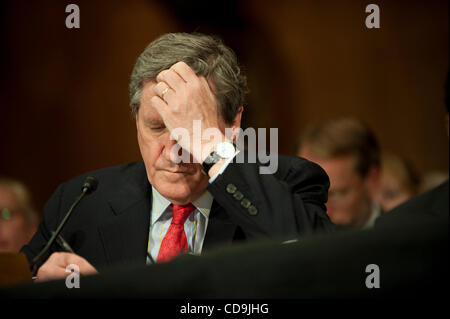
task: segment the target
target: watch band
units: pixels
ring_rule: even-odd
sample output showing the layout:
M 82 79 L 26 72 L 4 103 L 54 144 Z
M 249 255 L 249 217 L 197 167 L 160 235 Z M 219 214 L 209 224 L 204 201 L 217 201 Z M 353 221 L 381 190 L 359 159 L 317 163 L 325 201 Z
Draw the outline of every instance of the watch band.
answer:
M 204 172 L 207 176 L 211 167 L 213 166 L 222 159 L 230 158 L 230 157 L 234 156 L 236 150 L 236 146 L 232 143 L 227 141 L 219 143 L 215 146 L 215 150 L 209 154 L 202 164 L 203 170 L 203 174 Z
M 209 171 L 211 168 L 213 166 L 222 159 L 217 153 L 216 151 L 213 151 L 206 158 L 202 164 L 203 169 L 203 173 L 206 175 L 208 175 Z

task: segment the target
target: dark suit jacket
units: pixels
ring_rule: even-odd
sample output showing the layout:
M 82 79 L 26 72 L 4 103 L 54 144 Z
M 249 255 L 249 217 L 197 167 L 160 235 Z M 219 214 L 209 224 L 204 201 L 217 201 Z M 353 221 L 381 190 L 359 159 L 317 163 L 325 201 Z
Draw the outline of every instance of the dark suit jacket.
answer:
M 259 164 L 246 164 L 231 163 L 222 174 L 207 188 L 214 198 L 203 247 L 203 251 L 238 240 L 272 238 L 289 239 L 321 230 L 326 231 L 334 228 L 326 213 L 325 205 L 329 183 L 328 176 L 319 166 L 304 159 L 279 155 L 278 171 L 273 175 L 259 175 Z M 84 179 L 88 176 L 95 176 L 100 181 L 97 190 L 83 199 L 76 208 L 61 234 L 71 246 L 76 253 L 84 257 L 96 268 L 127 262 L 145 264 L 148 241 L 152 193 L 143 162 L 134 162 L 125 165 L 103 169 L 82 175 L 60 185 L 45 207 L 43 221 L 29 244 L 22 248 L 29 261 L 41 250 L 75 199 L 80 193 Z M 248 202 L 243 206 L 242 202 L 245 197 L 256 210 L 249 210 Z M 235 196 L 238 191 L 244 196 Z M 230 193 L 230 189 L 235 189 L 235 193 Z

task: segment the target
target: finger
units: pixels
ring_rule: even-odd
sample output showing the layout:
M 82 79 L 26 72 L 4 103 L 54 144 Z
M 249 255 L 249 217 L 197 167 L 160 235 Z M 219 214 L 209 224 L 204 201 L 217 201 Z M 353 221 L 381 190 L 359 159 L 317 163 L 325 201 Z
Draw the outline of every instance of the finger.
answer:
M 65 278 L 68 274 L 66 271 L 66 267 L 62 267 L 58 265 L 54 264 L 49 264 L 47 261 L 45 264 L 40 267 L 38 271 L 37 276 L 36 282 L 42 282 L 50 280 Z
M 214 84 L 212 81 L 208 81 L 205 77 L 202 76 L 198 77 L 198 79 L 199 82 L 201 87 L 205 89 L 211 96 L 215 96 L 214 89 Z
M 83 263 L 83 265 L 88 262 L 82 257 L 78 255 L 73 253 L 63 252 L 58 252 L 52 254 L 46 263 L 47 264 L 51 267 L 59 268 L 63 268 L 65 269 L 68 265 L 73 264 L 77 265 L 80 268 Z
M 171 88 L 176 92 L 182 90 L 186 83 L 184 80 L 178 73 L 171 69 L 170 69 L 160 72 L 156 78 L 156 81 L 159 82 L 163 81 L 164 82 Z
M 154 96 L 150 99 L 150 104 L 160 115 L 163 119 L 164 121 L 164 112 L 167 107 L 167 105 L 158 95 Z
M 185 62 L 181 61 L 172 65 L 170 69 L 176 72 L 184 81 L 188 83 L 192 83 L 198 80 L 198 77 L 191 67 L 188 66 Z
M 70 255 L 75 255 L 71 253 L 61 252 L 55 252 L 49 257 L 45 264 L 52 265 L 52 266 L 65 267 L 67 263 L 66 262 Z
M 170 98 L 175 92 L 164 82 L 158 82 L 153 88 L 154 91 L 157 97 L 161 99 L 163 102 L 167 103 L 171 100 Z
M 97 273 L 97 271 L 87 260 L 80 256 L 75 254 L 71 254 L 70 256 L 67 256 L 66 262 L 69 264 L 74 264 L 78 266 L 81 274 L 90 274 Z
M 96 268 L 91 265 L 88 261 L 83 258 L 83 259 L 80 263 L 80 273 L 84 275 L 95 274 L 99 273 L 98 272 Z

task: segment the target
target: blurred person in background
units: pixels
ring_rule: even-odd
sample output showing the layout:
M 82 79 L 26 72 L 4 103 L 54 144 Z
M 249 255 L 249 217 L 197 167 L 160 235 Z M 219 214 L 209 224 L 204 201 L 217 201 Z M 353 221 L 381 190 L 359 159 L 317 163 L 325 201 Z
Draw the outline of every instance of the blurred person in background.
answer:
M 0 177 L 0 252 L 19 252 L 20 248 L 29 241 L 37 229 L 39 221 L 38 215 L 33 206 L 30 193 L 27 187 L 20 181 L 10 178 Z
M 448 171 L 438 170 L 433 170 L 424 174 L 420 188 L 420 192 L 425 192 L 433 189 L 447 181 L 448 183 L 449 175 Z M 450 97 L 450 73 L 447 74 L 445 85 L 445 98 L 446 113 L 444 119 L 447 137 L 449 137 L 449 119 Z
M 386 212 L 415 196 L 419 193 L 420 181 L 421 181 L 419 176 L 412 164 L 405 158 L 390 152 L 383 152 L 381 159 L 381 168 L 380 187 L 376 199 L 382 211 Z
M 426 217 L 422 220 L 431 220 L 443 218 L 445 219 L 443 223 L 448 231 L 449 202 L 449 181 L 448 174 L 438 174 L 432 181 L 426 179 L 430 178 L 425 174 L 420 190 L 420 191 L 424 192 L 400 205 L 387 214 L 385 214 L 376 221 L 376 227 L 393 224 L 419 216 Z M 445 122 L 447 136 L 449 136 L 449 120 L 450 98 L 450 73 L 447 73 L 447 76 L 445 86 L 445 105 L 446 107 Z M 426 186 L 430 189 L 423 189 L 425 183 L 431 183 Z M 446 238 L 448 242 L 448 232 L 447 231 Z
M 378 143 L 373 133 L 367 125 L 354 118 L 341 117 L 333 118 L 308 126 L 300 138 L 297 150 L 297 155 L 319 164 L 328 174 L 330 181 L 329 195 L 327 205 L 327 212 L 331 220 L 342 229 L 364 229 L 372 227 L 377 217 L 381 214 L 381 210 L 374 200 L 379 188 L 380 172 L 380 151 Z
M 410 203 L 425 202 L 431 206 L 436 205 L 437 201 L 429 200 L 438 194 L 446 194 L 445 188 L 448 188 L 448 172 L 436 170 L 425 173 L 421 179 L 406 160 L 392 154 L 387 154 L 382 157 L 382 165 L 381 184 L 378 201 L 383 211 L 388 211 L 394 208 L 420 193 L 425 193 Z M 445 107 L 446 105 L 445 123 L 447 136 L 449 136 L 449 107 L 450 103 L 449 90 L 449 74 L 447 73 L 445 88 Z M 442 201 L 441 208 L 447 206 L 448 208 L 448 191 L 447 198 Z M 411 210 L 411 204 L 406 204 L 394 211 L 401 211 L 403 207 L 407 207 Z M 448 214 L 448 210 L 441 209 L 444 213 Z M 427 206 L 421 204 L 419 207 Z M 430 210 L 430 208 L 424 210 Z

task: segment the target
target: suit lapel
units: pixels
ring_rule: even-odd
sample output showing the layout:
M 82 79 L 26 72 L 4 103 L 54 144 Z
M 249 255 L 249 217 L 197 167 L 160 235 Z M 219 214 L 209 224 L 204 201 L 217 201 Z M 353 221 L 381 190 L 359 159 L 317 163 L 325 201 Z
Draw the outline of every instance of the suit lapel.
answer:
M 218 246 L 223 245 L 231 244 L 234 238 L 237 229 L 237 225 L 232 222 L 228 216 L 224 208 L 222 207 L 214 199 L 211 209 L 211 213 L 209 219 L 202 250 L 204 252 L 214 248 Z
M 151 206 L 151 188 L 142 162 L 135 171 L 128 175 L 121 189 L 117 191 L 113 197 L 109 200 L 110 207 L 113 213 L 111 218 L 98 228 L 105 252 L 109 264 L 120 262 L 140 262 L 145 263 L 147 248 L 149 229 Z

